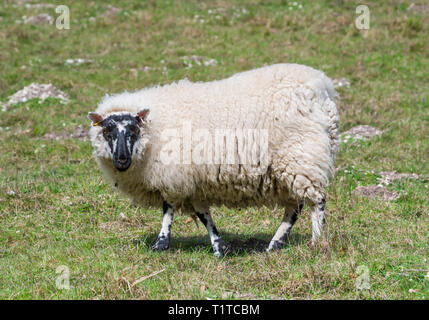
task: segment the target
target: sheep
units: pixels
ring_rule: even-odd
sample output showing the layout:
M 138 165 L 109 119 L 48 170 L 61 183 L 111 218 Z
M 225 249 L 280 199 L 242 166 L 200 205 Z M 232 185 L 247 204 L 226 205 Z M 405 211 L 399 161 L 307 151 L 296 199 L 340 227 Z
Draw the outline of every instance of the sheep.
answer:
M 186 79 L 166 85 L 147 88 L 132 93 L 126 92 L 104 98 L 95 111 L 87 115 L 93 123 L 89 133 L 94 152 L 94 156 L 106 179 L 137 204 L 144 206 L 163 206 L 162 228 L 152 250 L 165 250 L 169 248 L 172 222 L 175 211 L 187 213 L 204 224 L 209 234 L 215 256 L 221 257 L 228 251 L 228 247 L 220 236 L 209 211 L 209 207 L 224 205 L 231 208 L 262 207 L 284 207 L 283 220 L 268 246 L 267 251 L 281 248 L 286 242 L 292 228 L 305 203 L 310 206 L 312 225 L 312 244 L 320 238 L 325 220 L 325 207 L 326 189 L 334 173 L 334 164 L 339 145 L 339 119 L 335 102 L 336 93 L 330 79 L 322 72 L 306 66 L 295 64 L 277 64 L 239 73 L 225 79 L 208 82 L 191 82 Z

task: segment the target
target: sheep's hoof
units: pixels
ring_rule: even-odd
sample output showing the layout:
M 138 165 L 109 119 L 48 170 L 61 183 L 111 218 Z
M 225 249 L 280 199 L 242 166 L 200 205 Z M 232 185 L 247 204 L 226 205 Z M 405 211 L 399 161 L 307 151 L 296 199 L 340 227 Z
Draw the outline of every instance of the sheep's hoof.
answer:
M 220 251 L 215 251 L 213 255 L 217 258 L 222 258 L 223 257 L 223 253 Z
M 267 249 L 266 248 L 266 252 L 270 252 L 272 251 L 281 249 L 284 245 L 286 243 L 276 240 L 272 241 L 271 241 Z
M 164 238 L 158 238 L 158 239 L 154 245 L 152 246 L 152 250 L 156 251 L 160 251 L 167 250 L 169 247 L 169 243 L 168 239 Z
M 221 258 L 228 253 L 229 253 L 230 249 L 221 238 L 220 240 L 220 238 L 216 240 L 213 247 L 214 252 L 214 256 L 218 258 Z

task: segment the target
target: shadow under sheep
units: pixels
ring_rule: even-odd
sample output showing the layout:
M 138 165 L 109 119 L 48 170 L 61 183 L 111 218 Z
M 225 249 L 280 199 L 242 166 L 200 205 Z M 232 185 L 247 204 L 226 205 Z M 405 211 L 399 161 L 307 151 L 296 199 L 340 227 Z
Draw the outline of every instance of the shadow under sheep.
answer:
M 226 232 L 223 231 L 221 235 L 228 247 L 228 255 L 245 255 L 256 252 L 258 253 L 265 252 L 273 235 L 266 233 L 256 233 L 249 237 Z M 197 236 L 177 237 L 172 236 L 170 244 L 170 250 L 180 249 L 184 251 L 191 252 L 199 249 L 202 250 L 212 250 L 212 246 L 208 237 Z M 133 244 L 143 246 L 150 248 L 156 241 L 158 235 L 156 232 L 142 237 L 131 240 Z M 291 246 L 295 246 L 299 244 L 305 243 L 310 239 L 310 235 L 291 234 L 287 242 L 284 247 Z

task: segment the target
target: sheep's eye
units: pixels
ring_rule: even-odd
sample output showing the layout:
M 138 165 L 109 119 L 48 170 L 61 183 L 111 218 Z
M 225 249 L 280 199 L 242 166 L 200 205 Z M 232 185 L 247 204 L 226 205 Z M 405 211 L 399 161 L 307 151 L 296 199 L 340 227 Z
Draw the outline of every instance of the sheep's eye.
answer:
M 133 133 L 137 135 L 138 135 L 140 131 L 138 127 L 134 127 L 131 129 L 132 133 Z
M 104 128 L 103 130 L 103 134 L 106 140 L 110 141 L 111 139 L 110 131 L 108 129 Z
M 139 136 L 140 130 L 137 126 L 130 126 L 129 129 L 130 136 L 133 138 L 137 138 L 138 134 Z

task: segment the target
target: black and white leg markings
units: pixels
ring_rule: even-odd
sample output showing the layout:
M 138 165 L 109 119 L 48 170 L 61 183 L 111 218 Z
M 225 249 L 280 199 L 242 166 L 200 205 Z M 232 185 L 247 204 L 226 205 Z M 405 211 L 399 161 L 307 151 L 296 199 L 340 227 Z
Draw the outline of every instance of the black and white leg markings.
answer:
M 314 244 L 320 237 L 322 233 L 323 228 L 325 221 L 325 198 L 323 198 L 321 202 L 318 203 L 318 204 L 311 207 L 312 229 L 312 243 Z
M 212 245 L 213 246 L 214 256 L 218 257 L 222 257 L 226 252 L 227 251 L 227 247 L 226 245 L 219 235 L 218 231 L 214 223 L 210 214 L 208 213 L 199 213 L 197 212 L 196 214 L 200 220 L 205 226 L 209 234 Z
M 280 249 L 286 242 L 291 230 L 297 219 L 302 209 L 303 205 L 304 204 L 300 204 L 297 208 L 286 208 L 283 219 L 276 233 L 271 241 L 267 250 L 268 252 L 276 249 Z
M 174 211 L 171 205 L 170 205 L 165 201 L 164 200 L 163 207 L 163 216 L 162 227 L 156 242 L 152 247 L 153 250 L 157 250 L 159 251 L 169 249 L 171 230 L 171 226 L 173 221 Z

